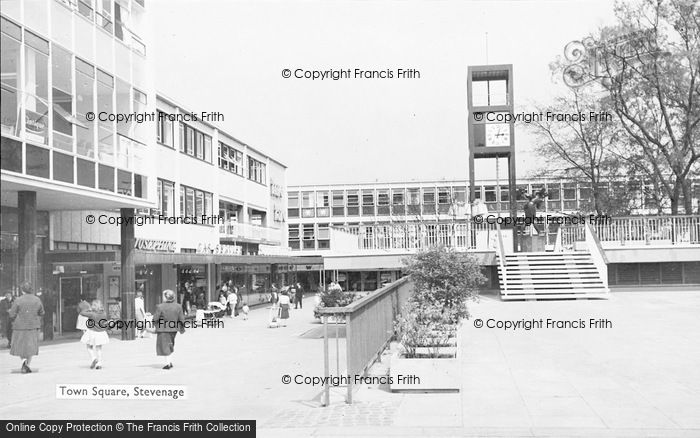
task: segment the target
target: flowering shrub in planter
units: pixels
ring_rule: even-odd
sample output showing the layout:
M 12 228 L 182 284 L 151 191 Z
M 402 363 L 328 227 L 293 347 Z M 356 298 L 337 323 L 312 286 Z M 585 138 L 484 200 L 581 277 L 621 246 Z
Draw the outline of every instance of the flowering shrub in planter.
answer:
M 486 282 L 477 259 L 471 255 L 442 247 L 435 247 L 412 256 L 405 263 L 405 270 L 414 282 L 414 290 L 395 325 L 396 338 L 400 345 L 400 349 L 391 359 L 390 373 L 393 382 L 399 382 L 390 386 L 392 390 L 459 390 L 459 364 L 456 358 L 458 347 L 457 335 L 462 320 L 469 317 L 467 302 L 478 297 L 478 288 Z M 400 375 L 422 375 L 420 384 L 406 384 L 401 382 Z
M 315 318 L 320 319 L 320 315 L 316 310 L 320 308 L 333 307 L 343 307 L 350 304 L 363 296 L 363 294 L 343 291 L 339 289 L 332 289 L 320 293 L 319 295 L 320 301 L 314 310 L 314 314 Z

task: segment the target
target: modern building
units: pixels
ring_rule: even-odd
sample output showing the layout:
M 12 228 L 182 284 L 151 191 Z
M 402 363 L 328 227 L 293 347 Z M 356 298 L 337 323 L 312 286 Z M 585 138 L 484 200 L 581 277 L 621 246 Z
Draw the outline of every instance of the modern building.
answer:
M 4 291 L 12 290 L 24 279 L 41 288 L 49 288 L 46 272 L 52 272 L 47 257 L 52 252 L 50 212 L 67 209 L 120 209 L 147 208 L 153 205 L 156 183 L 153 177 L 153 148 L 148 147 L 150 131 L 140 124 L 96 120 L 94 115 L 99 112 L 147 112 L 155 109 L 155 95 L 148 55 L 148 17 L 143 1 L 118 0 L 113 2 L 69 1 L 10 1 L 2 1 L 1 21 L 2 55 L 1 161 L 2 177 L 2 255 L 1 286 Z
M 286 205 L 286 166 L 198 116 L 195 108 L 184 107 L 171 98 L 156 94 L 148 58 L 148 18 L 142 1 L 41 1 L 3 1 L 2 19 L 2 291 L 16 292 L 21 281 L 31 281 L 55 307 L 54 329 L 65 333 L 75 329 L 76 305 L 81 298 L 101 298 L 113 318 L 129 317 L 128 309 L 119 315 L 119 300 L 132 304 L 135 289 L 145 293 L 147 311 L 153 311 L 163 289 L 181 290 L 186 281 L 203 294 L 206 302 L 217 299 L 217 284 L 232 279 L 251 306 L 265 300 L 272 284 L 302 279 L 311 288 L 318 282 L 321 258 L 297 258 L 287 256 Z M 134 115 L 125 121 L 116 119 L 115 115 Z
M 351 290 L 371 290 L 400 276 L 405 255 L 439 244 L 478 254 L 485 268 L 492 288 L 499 288 L 493 225 L 475 223 L 472 219 L 471 205 L 468 201 L 469 184 L 466 180 L 290 186 L 288 192 L 289 246 L 294 254 L 323 256 L 328 278 L 336 278 L 344 288 Z M 658 205 L 643 182 L 612 181 L 605 184 L 609 190 L 624 189 L 632 194 L 628 206 L 631 216 L 615 217 L 599 225 L 598 231 L 609 260 L 608 279 L 610 285 L 677 284 L 700 284 L 700 215 L 677 216 L 674 220 L 662 214 L 668 213 L 668 205 Z M 590 183 L 572 180 L 519 179 L 516 186 L 517 214 L 523 215 L 522 208 L 527 201 L 523 194 L 532 193 L 544 188 L 549 194 L 540 213 L 544 215 L 567 216 L 591 211 L 593 203 Z M 486 180 L 475 182 L 474 197 L 486 206 L 487 215 L 510 217 L 509 188 L 505 181 Z M 572 246 L 583 233 L 551 224 L 545 235 L 550 250 L 556 245 L 560 227 L 565 244 Z M 700 198 L 700 179 L 693 183 L 693 204 L 697 209 Z

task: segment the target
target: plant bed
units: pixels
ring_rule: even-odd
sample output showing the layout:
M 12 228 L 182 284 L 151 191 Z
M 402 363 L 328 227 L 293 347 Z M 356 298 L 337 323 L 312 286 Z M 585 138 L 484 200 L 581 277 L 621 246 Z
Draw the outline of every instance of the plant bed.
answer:
M 414 280 L 414 289 L 397 318 L 394 327 L 398 346 L 391 357 L 390 372 L 390 391 L 442 392 L 447 391 L 459 391 L 461 382 L 458 352 L 459 344 L 459 330 L 462 321 L 469 318 L 467 302 L 477 296 L 479 288 L 486 280 L 475 257 L 442 247 L 436 247 L 418 253 L 406 261 L 406 272 Z
M 460 369 L 455 347 L 446 347 L 454 350 L 452 357 L 420 357 L 406 358 L 400 348 L 391 355 L 390 372 L 390 391 L 395 392 L 403 391 L 426 392 L 433 392 L 460 391 Z

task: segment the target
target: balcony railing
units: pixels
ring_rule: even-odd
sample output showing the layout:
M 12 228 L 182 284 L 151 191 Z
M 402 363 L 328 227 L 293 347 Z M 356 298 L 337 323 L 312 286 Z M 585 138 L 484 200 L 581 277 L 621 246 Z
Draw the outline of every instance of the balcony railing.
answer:
M 620 246 L 649 246 L 656 245 L 661 246 L 666 245 L 675 246 L 700 245 L 700 215 L 681 215 L 679 216 L 645 216 L 612 218 L 604 222 L 591 224 L 594 230 L 605 248 Z M 575 241 L 581 241 L 585 239 L 584 226 L 564 226 L 562 230 L 562 245 L 565 247 L 573 245 Z
M 410 223 L 368 226 L 350 232 L 357 235 L 358 244 L 357 249 L 361 251 L 413 252 L 440 245 L 453 248 L 459 251 L 476 250 L 495 250 L 496 240 L 495 224 L 464 222 L 458 223 Z M 639 246 L 662 245 L 677 246 L 700 245 L 700 215 L 685 215 L 681 216 L 647 216 L 611 218 L 604 222 L 593 223 L 592 227 L 604 248 L 610 248 L 622 246 Z M 586 238 L 584 225 L 568 225 L 560 226 L 550 223 L 547 235 L 547 244 L 553 246 L 561 237 L 560 248 L 573 248 L 575 241 L 583 242 Z M 588 223 L 589 217 L 583 217 Z
M 489 235 L 494 236 L 495 224 L 478 224 L 463 222 L 464 223 L 406 224 L 382 225 L 365 228 L 364 233 L 358 234 L 358 246 L 360 250 L 399 250 L 418 251 L 437 246 L 453 247 L 458 250 L 485 249 L 489 248 Z
M 248 223 L 242 223 L 234 221 L 226 221 L 226 223 L 219 225 L 219 232 L 221 237 L 235 239 L 243 239 L 256 241 L 281 243 L 282 239 L 282 232 L 281 230 Z

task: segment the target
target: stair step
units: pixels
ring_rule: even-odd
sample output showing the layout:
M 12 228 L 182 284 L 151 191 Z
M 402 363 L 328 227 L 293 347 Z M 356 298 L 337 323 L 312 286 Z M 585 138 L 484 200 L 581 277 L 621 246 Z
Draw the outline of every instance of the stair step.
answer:
M 517 253 L 507 254 L 503 255 L 504 258 L 511 259 L 524 259 L 535 258 L 550 259 L 569 258 L 584 257 L 592 255 L 588 252 L 572 253 L 563 253 L 550 252 L 546 253 L 533 253 L 527 254 Z M 498 254 L 495 255 L 499 256 Z
M 529 289 L 507 289 L 501 295 L 511 295 L 534 294 L 540 294 L 544 295 L 559 294 L 567 293 L 570 294 L 585 295 L 591 293 L 608 293 L 609 291 L 601 286 L 597 288 L 562 289 L 541 289 L 537 290 Z
M 506 269 L 505 271 L 506 275 L 519 274 L 517 273 L 528 274 L 541 273 L 546 274 L 550 274 L 565 273 L 570 275 L 574 273 L 593 273 L 598 274 L 597 270 L 593 269 L 578 269 L 574 270 L 564 269 L 542 269 L 538 270 L 516 269 Z M 500 268 L 498 273 L 504 273 Z
M 521 272 L 506 272 L 508 278 L 518 278 L 522 277 L 539 278 L 560 278 L 565 279 L 574 276 L 581 278 L 588 278 L 593 277 L 598 278 L 599 276 L 598 272 L 588 271 L 579 272 L 563 271 L 559 271 L 555 273 L 548 273 L 540 271 L 526 272 L 519 271 Z M 502 276 L 503 272 L 499 271 L 499 276 Z
M 564 266 L 593 265 L 594 267 L 594 262 L 590 258 L 585 260 L 573 261 L 535 261 L 521 262 L 517 263 L 509 262 L 505 263 L 505 266 L 509 267 L 524 266 Z
M 537 300 L 560 299 L 578 299 L 582 298 L 595 299 L 609 299 L 609 295 L 606 291 L 605 293 L 585 294 L 579 294 L 581 295 L 565 293 L 561 294 L 543 295 L 526 294 L 522 295 L 514 295 L 510 296 L 506 295 L 502 295 L 501 298 L 503 300 Z
M 532 285 L 592 285 L 590 284 L 600 285 L 604 283 L 599 279 L 592 278 L 588 279 L 571 279 L 566 281 L 562 281 L 557 279 L 513 279 L 509 278 L 504 282 L 507 286 L 516 285 L 524 285 L 522 284 Z

